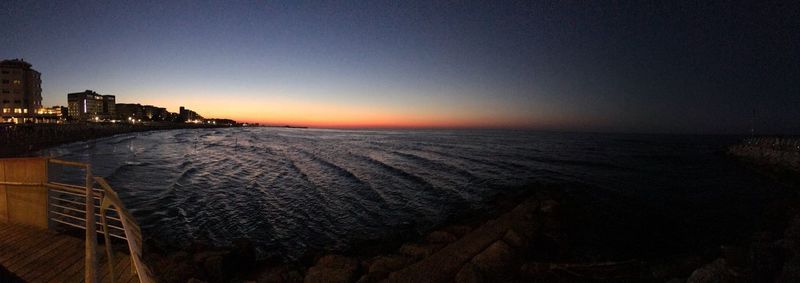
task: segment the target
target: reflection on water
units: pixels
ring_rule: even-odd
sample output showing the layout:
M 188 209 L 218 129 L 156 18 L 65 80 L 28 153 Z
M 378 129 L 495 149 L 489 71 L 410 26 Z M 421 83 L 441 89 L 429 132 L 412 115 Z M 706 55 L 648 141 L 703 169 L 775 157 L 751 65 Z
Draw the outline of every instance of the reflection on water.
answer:
M 295 258 L 310 248 L 343 249 L 353 239 L 372 239 L 386 236 L 403 227 L 412 227 L 423 230 L 435 226 L 454 213 L 471 208 L 479 208 L 491 196 L 501 190 L 530 183 L 579 183 L 605 190 L 624 192 L 645 200 L 651 199 L 654 206 L 666 206 L 671 201 L 701 200 L 711 192 L 699 193 L 693 189 L 729 178 L 743 190 L 756 181 L 751 174 L 743 174 L 727 161 L 714 153 L 727 139 L 695 137 L 573 134 L 521 131 L 357 131 L 266 128 L 229 128 L 148 132 L 122 135 L 93 141 L 70 144 L 47 150 L 42 154 L 68 160 L 92 163 L 94 174 L 106 177 L 140 222 L 146 236 L 180 244 L 195 238 L 207 238 L 221 245 L 238 238 L 250 238 L 257 242 L 262 255 L 276 254 Z M 688 177 L 697 182 L 680 183 Z

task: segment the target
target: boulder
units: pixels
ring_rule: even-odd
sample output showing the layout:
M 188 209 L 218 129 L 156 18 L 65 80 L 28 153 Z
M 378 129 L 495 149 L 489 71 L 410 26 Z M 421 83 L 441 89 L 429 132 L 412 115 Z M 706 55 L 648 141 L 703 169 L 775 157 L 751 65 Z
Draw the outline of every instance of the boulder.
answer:
M 777 282 L 800 282 L 800 257 L 795 256 L 790 259 L 786 261 L 783 265 L 781 272 L 776 281 Z
M 450 233 L 459 238 L 462 237 L 468 233 L 472 231 L 472 229 L 470 226 L 462 225 L 451 225 L 441 230 Z
M 480 271 L 488 275 L 496 275 L 504 273 L 511 267 L 513 259 L 512 249 L 508 244 L 501 240 L 495 242 L 471 260 L 471 263 Z
M 725 259 L 720 258 L 694 271 L 688 279 L 686 283 L 719 283 L 738 282 L 737 280 L 738 274 L 727 265 Z
M 420 259 L 428 257 L 436 252 L 442 246 L 439 244 L 426 244 L 408 243 L 401 246 L 399 252 L 404 255 L 417 259 Z
M 238 239 L 233 241 L 233 253 L 236 260 L 236 265 L 242 270 L 246 270 L 251 268 L 255 265 L 256 259 L 256 250 L 254 244 L 250 240 L 244 239 Z
M 559 204 L 557 201 L 553 200 L 546 200 L 541 203 L 539 207 L 540 211 L 546 214 L 551 214 L 557 212 L 558 206 L 559 208 Z
M 309 269 L 304 279 L 304 283 L 339 283 L 352 282 L 355 278 L 355 270 L 351 270 L 331 268 L 325 267 L 314 266 Z
M 485 282 L 483 276 L 479 270 L 471 263 L 466 263 L 459 271 L 456 275 L 454 282 L 458 283 L 474 283 Z
M 408 265 L 413 262 L 413 259 L 407 256 L 401 255 L 387 255 L 385 256 L 378 256 L 371 260 L 369 266 L 368 271 L 371 273 L 389 273 L 400 269 Z
M 503 238 L 503 241 L 507 243 L 510 247 L 517 249 L 523 249 L 527 248 L 528 244 L 528 241 L 521 236 L 513 229 L 509 229 L 506 233 Z
M 303 282 L 303 277 L 300 271 L 288 265 L 282 265 L 269 268 L 260 274 L 257 278 L 257 282 L 262 283 L 271 283 L 294 282 Z
M 388 274 L 384 273 L 367 273 L 369 274 L 365 274 L 359 278 L 356 282 L 357 283 L 376 283 L 380 282 L 387 277 Z
M 444 231 L 435 231 L 433 232 L 432 232 L 426 236 L 426 240 L 428 243 L 441 244 L 445 244 L 453 242 L 457 240 L 458 238 L 454 235 L 451 233 Z
M 308 283 L 323 282 L 329 283 L 342 282 L 351 282 L 355 280 L 356 272 L 359 266 L 359 262 L 354 259 L 339 255 L 326 255 L 317 260 L 316 265 L 308 269 L 304 282 Z
M 198 268 L 185 262 L 180 262 L 166 266 L 162 266 L 162 267 L 157 274 L 160 282 L 185 282 L 192 278 L 192 277 L 202 273 Z
M 315 266 L 319 266 L 332 268 L 347 269 L 355 269 L 359 266 L 359 261 L 355 259 L 340 255 L 330 254 L 332 255 L 327 255 L 320 257 L 317 261 Z
M 226 282 L 225 278 L 230 278 L 231 274 L 230 270 L 226 266 L 224 259 L 221 255 L 215 255 L 206 258 L 202 265 L 205 272 L 210 282 Z

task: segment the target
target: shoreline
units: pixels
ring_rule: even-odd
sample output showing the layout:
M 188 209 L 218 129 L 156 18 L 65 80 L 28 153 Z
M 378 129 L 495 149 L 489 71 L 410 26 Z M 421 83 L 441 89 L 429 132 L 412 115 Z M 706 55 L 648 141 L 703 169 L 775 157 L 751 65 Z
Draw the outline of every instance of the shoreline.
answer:
M 252 243 L 237 240 L 232 247 L 214 247 L 201 243 L 194 243 L 189 248 L 163 253 L 150 249 L 148 261 L 165 282 L 184 282 L 191 280 L 212 282 L 231 281 L 282 282 L 403 282 L 413 281 L 452 282 L 488 282 L 501 278 L 505 282 L 529 282 L 537 280 L 552 282 L 587 279 L 602 282 L 607 279 L 642 281 L 686 279 L 706 262 L 716 259 L 720 242 L 697 250 L 685 247 L 681 251 L 665 247 L 657 251 L 646 252 L 641 248 L 658 247 L 671 239 L 655 239 L 656 231 L 652 233 L 619 229 L 638 225 L 617 219 L 624 211 L 614 211 L 609 215 L 597 216 L 597 208 L 583 209 L 593 198 L 592 192 L 577 185 L 558 185 L 534 184 L 489 198 L 486 209 L 465 211 L 455 215 L 429 231 L 401 231 L 394 237 L 355 243 L 345 251 L 310 251 L 301 259 L 287 262 L 279 260 L 255 260 Z M 644 211 L 643 221 L 653 220 L 650 212 Z M 664 224 L 656 221 L 648 227 L 638 227 L 645 230 Z M 624 200 L 612 207 L 627 206 Z M 596 233 L 586 239 L 588 233 Z
M 36 124 L 0 125 L 0 158 L 19 157 L 25 157 L 30 156 L 40 150 L 65 144 L 113 136 L 119 134 L 163 130 L 190 129 L 219 128 L 225 128 L 229 126 L 199 124 L 165 123 L 137 124 L 115 123 L 84 123 L 80 124 Z

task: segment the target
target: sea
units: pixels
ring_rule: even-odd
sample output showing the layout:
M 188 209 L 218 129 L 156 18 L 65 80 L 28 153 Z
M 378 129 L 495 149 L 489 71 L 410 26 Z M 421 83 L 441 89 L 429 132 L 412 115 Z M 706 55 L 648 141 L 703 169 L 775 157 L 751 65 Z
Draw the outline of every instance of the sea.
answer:
M 242 237 L 255 243 L 260 256 L 294 260 L 313 250 L 342 251 L 361 241 L 389 238 L 410 230 L 425 232 L 442 225 L 464 213 L 486 210 L 494 197 L 505 192 L 531 190 L 545 186 L 578 187 L 587 192 L 588 205 L 601 212 L 607 207 L 631 206 L 630 210 L 612 217 L 622 222 L 629 216 L 632 222 L 619 229 L 632 230 L 659 227 L 659 231 L 675 231 L 676 242 L 692 242 L 692 236 L 710 241 L 757 224 L 760 213 L 770 202 L 790 192 L 790 188 L 724 154 L 724 148 L 739 141 L 742 137 L 732 136 L 578 133 L 523 130 L 357 130 L 245 127 L 241 128 L 189 129 L 133 133 L 58 146 L 41 151 L 41 155 L 91 164 L 94 175 L 106 178 L 142 227 L 145 237 L 179 247 L 200 239 L 223 247 Z M 639 215 L 659 215 L 647 221 Z

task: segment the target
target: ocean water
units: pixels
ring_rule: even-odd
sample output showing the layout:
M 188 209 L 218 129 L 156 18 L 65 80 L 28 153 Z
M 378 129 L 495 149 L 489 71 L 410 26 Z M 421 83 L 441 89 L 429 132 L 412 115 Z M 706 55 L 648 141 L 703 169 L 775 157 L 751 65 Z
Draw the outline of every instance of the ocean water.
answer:
M 146 236 L 178 245 L 197 239 L 206 239 L 223 246 L 240 237 L 255 241 L 262 255 L 295 259 L 308 250 L 345 250 L 357 239 L 382 239 L 409 228 L 424 231 L 440 225 L 450 217 L 467 210 L 481 209 L 497 193 L 534 184 L 578 184 L 598 192 L 606 192 L 603 202 L 613 202 L 615 197 L 631 198 L 648 210 L 657 211 L 676 219 L 691 233 L 715 233 L 714 229 L 729 229 L 739 221 L 750 221 L 769 199 L 777 194 L 781 187 L 720 153 L 724 147 L 737 141 L 738 137 L 604 134 L 498 130 L 341 130 L 262 128 L 227 128 L 160 131 L 128 134 L 60 146 L 42 151 L 43 155 L 92 164 L 94 173 L 107 179 L 136 217 Z M 725 226 L 703 225 L 702 221 L 717 218 L 731 220 L 714 222 Z

